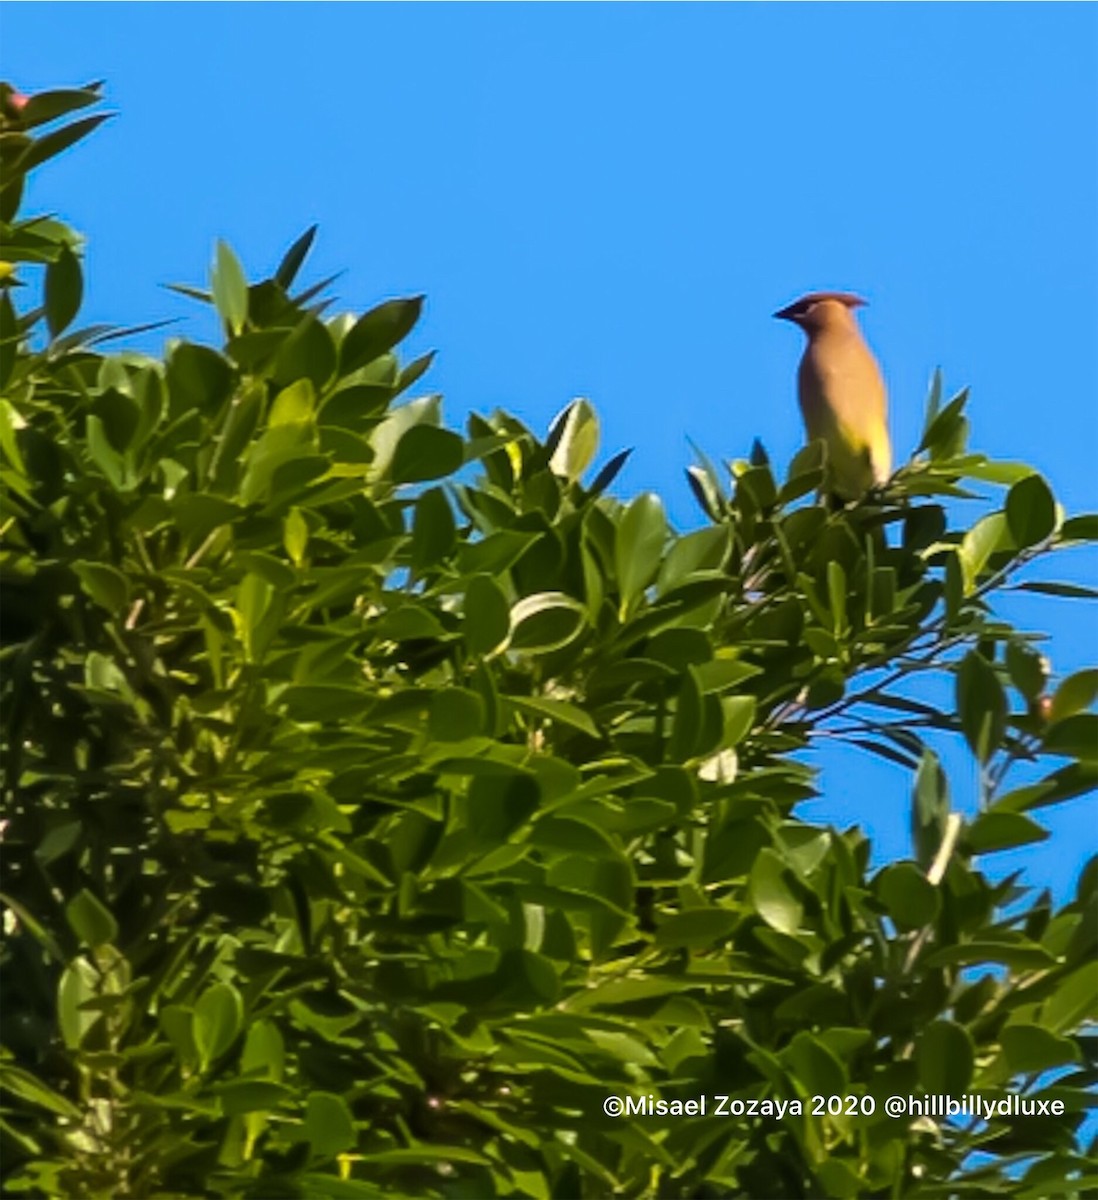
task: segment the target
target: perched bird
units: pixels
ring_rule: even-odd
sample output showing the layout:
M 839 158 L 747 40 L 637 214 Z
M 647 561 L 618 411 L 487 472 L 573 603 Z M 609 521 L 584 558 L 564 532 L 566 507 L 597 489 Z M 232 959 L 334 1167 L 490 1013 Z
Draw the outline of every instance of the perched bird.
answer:
M 825 441 L 831 470 L 830 490 L 844 500 L 858 499 L 873 487 L 885 484 L 891 473 L 891 447 L 887 424 L 886 391 L 878 363 L 862 336 L 853 310 L 866 302 L 851 293 L 821 292 L 808 294 L 773 315 L 798 325 L 809 339 L 798 372 L 799 402 L 809 439 Z

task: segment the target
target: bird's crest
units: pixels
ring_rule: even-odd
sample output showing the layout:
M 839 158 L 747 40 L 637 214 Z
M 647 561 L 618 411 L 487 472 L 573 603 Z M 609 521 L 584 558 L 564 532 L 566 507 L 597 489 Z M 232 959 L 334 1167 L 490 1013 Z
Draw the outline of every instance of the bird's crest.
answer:
M 823 291 L 806 294 L 790 305 L 774 314 L 775 318 L 788 320 L 795 319 L 804 315 L 817 303 L 828 300 L 838 301 L 848 308 L 852 309 L 868 305 L 867 301 L 854 293 L 833 291 Z

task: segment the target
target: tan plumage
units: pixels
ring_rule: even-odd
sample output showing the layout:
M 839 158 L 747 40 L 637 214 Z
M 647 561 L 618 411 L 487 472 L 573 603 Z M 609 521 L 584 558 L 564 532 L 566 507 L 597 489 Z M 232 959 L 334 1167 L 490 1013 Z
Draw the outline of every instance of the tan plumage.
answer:
M 798 372 L 799 401 L 809 440 L 821 439 L 826 443 L 831 470 L 831 490 L 844 499 L 855 499 L 887 481 L 891 473 L 891 446 L 888 432 L 886 390 L 877 361 L 862 336 L 853 310 L 866 302 L 849 293 L 823 292 L 809 294 L 773 315 L 798 325 L 809 339 Z

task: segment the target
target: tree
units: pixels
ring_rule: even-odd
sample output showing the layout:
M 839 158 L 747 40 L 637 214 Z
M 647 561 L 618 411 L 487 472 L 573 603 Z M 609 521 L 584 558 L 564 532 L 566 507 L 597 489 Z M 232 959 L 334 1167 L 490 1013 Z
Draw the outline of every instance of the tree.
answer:
M 658 496 L 609 497 L 622 453 L 597 470 L 598 419 L 584 400 L 569 405 L 544 441 L 507 413 L 471 418 L 463 435 L 443 425 L 438 396 L 403 399 L 431 365 L 395 354 L 420 314 L 419 298 L 389 300 L 360 316 L 327 318 L 322 286 L 296 285 L 315 231 L 298 239 L 270 277 L 251 285 L 229 247 L 218 246 L 210 290 L 181 289 L 217 308 L 224 346 L 173 341 L 162 359 L 104 349 L 117 330 L 72 328 L 83 290 L 78 237 L 60 222 L 19 216 L 23 178 L 103 120 L 69 115 L 100 100 L 96 87 L 23 98 L 3 90 L 4 291 L 0 304 L 4 771 L 3 1172 L 9 1194 L 130 1197 L 1068 1196 L 1095 1185 L 1076 1135 L 1093 1086 L 1097 869 L 1092 861 L 1066 907 L 984 874 L 982 857 L 1045 837 L 1039 812 L 1094 788 L 1097 670 L 1053 682 L 1033 636 L 995 614 L 994 599 L 1024 565 L 1098 536 L 1098 516 L 1064 518 L 1039 474 L 968 451 L 964 392 L 944 404 L 936 383 L 920 448 L 886 494 L 833 512 L 812 499 L 826 477 L 821 445 L 808 446 L 781 482 L 760 450 L 725 473 L 705 461 L 689 470 L 706 522 L 688 533 L 670 529 Z M 815 790 L 803 752 L 825 731 L 910 769 L 916 858 L 870 873 L 865 835 L 806 823 L 793 810 Z M 889 1117 L 888 1097 L 1024 1095 L 1040 1115 Z M 983 811 L 967 823 L 953 810 L 934 739 L 964 738 L 980 765 Z M 946 503 L 968 478 L 1006 488 L 1004 501 L 968 528 L 954 526 Z M 44 264 L 42 306 L 18 311 L 13 287 Z M 956 704 L 942 709 L 917 690 L 926 677 L 952 679 Z M 1086 590 L 1026 576 L 1030 591 L 1091 596 Z

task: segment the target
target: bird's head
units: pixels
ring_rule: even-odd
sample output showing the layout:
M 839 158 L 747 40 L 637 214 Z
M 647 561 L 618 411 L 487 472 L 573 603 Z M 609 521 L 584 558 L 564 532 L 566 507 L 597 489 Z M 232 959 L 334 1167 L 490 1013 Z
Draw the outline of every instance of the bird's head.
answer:
M 849 324 L 853 319 L 852 314 L 853 310 L 866 304 L 865 300 L 855 294 L 842 292 L 816 292 L 807 294 L 786 307 L 773 314 L 775 318 L 789 321 L 799 326 L 810 336 L 815 332 L 836 324 Z

